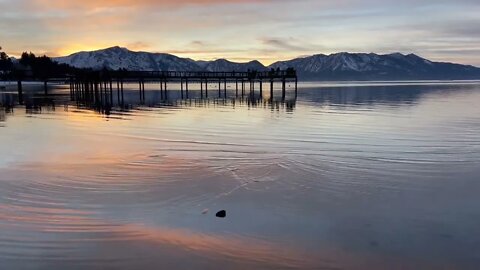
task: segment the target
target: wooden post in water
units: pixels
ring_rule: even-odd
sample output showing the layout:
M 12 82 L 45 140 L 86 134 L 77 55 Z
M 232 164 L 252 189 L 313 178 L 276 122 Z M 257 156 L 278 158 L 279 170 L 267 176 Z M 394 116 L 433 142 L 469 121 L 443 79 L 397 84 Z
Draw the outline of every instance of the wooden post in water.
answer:
M 236 96 L 238 99 L 238 89 L 239 91 L 238 83 L 238 79 L 235 80 L 236 86 Z
M 85 83 L 81 81 L 79 82 L 81 91 L 80 96 L 81 100 L 87 99 L 86 98 L 86 96 Z
M 286 80 L 284 77 L 282 80 L 282 101 L 286 100 L 285 99 L 286 93 Z
M 78 91 L 76 91 L 77 82 L 74 82 L 72 78 L 71 77 L 69 81 L 70 89 L 70 100 L 73 101 L 77 98 L 78 98 Z M 77 97 L 74 96 L 76 95 Z
M 245 82 L 243 78 L 242 80 L 242 99 L 244 97 L 245 91 Z
M 108 90 L 107 83 L 104 79 L 103 83 L 104 97 L 105 103 L 106 105 L 109 101 L 108 95 L 109 91 Z
M 18 92 L 19 103 L 22 104 L 23 104 L 23 88 L 21 80 L 18 80 L 17 84 Z
M 203 100 L 203 79 L 200 79 L 201 93 L 201 97 Z
M 270 100 L 273 101 L 273 100 L 274 94 L 273 96 L 274 88 L 274 82 L 272 78 L 270 81 Z
M 72 78 L 70 78 L 69 83 L 70 99 L 72 102 L 74 99 L 74 95 L 75 93 L 74 88 L 74 84 L 76 83 L 74 83 Z
M 100 103 L 103 104 L 104 96 L 103 88 L 103 84 L 100 80 L 100 82 L 98 82 L 99 86 L 100 94 L 99 93 L 100 99 Z
M 145 83 L 143 78 L 140 80 L 142 81 L 141 86 L 141 100 L 144 101 L 145 93 Z
M 82 82 L 80 81 L 76 81 L 77 86 L 78 90 L 78 91 L 77 95 L 80 100 L 82 100 L 83 92 L 82 86 L 83 86 Z
M 70 79 L 70 99 L 71 101 L 78 100 L 79 98 L 79 96 L 78 83 L 72 79 Z
M 164 91 L 165 93 L 164 92 L 165 99 L 168 99 L 167 84 L 167 80 L 165 77 L 164 84 Z
M 183 86 L 183 78 L 180 79 L 181 89 L 181 99 L 184 99 Z
M 188 100 L 189 96 L 188 81 L 188 77 L 185 78 L 185 83 L 186 97 Z
M 109 93 L 106 80 L 103 81 L 103 85 L 104 93 L 105 102 L 106 104 L 108 100 L 109 102 L 108 93 Z
M 83 97 L 85 100 L 89 97 L 88 94 L 90 93 L 87 93 L 87 84 L 84 80 L 81 84 L 82 86 L 82 90 L 83 94 L 82 92 Z
M 117 86 L 117 102 L 120 106 L 120 83 L 118 77 L 116 82 Z
M 93 91 L 92 97 L 93 95 L 92 100 L 93 102 L 97 102 L 98 98 L 98 86 L 96 82 L 94 81 L 91 82 L 92 86 L 92 93 Z
M 77 86 L 77 90 L 78 88 L 76 95 L 76 96 L 79 101 L 83 101 L 84 99 L 84 88 L 83 90 L 84 85 L 83 82 L 79 81 L 76 82 Z
M 84 81 L 85 87 L 85 91 L 86 99 L 85 101 L 87 101 L 87 100 L 90 101 L 91 99 L 91 90 L 89 82 L 87 81 L 88 80 Z
M 124 83 L 122 78 L 120 83 L 121 89 L 121 101 L 123 107 L 124 104 Z
M 78 82 L 77 82 L 72 79 L 70 79 L 70 99 L 71 101 L 78 100 L 79 98 L 79 89 Z
M 163 101 L 164 97 L 163 84 L 163 81 L 160 77 L 160 88 L 161 98 Z
M 254 96 L 255 88 L 255 81 L 254 78 L 251 82 L 251 90 L 252 98 Z
M 298 77 L 296 77 L 295 80 L 295 99 L 297 99 L 298 95 Z
M 81 100 L 79 101 L 83 101 L 85 97 L 84 94 L 84 83 L 80 81 L 77 82 L 79 91 L 78 96 L 78 98 Z
M 99 97 L 99 91 L 98 84 L 96 81 L 92 84 L 94 84 L 95 98 L 95 103 L 98 103 Z
M 72 78 L 72 101 L 75 100 L 81 100 L 81 83 L 75 80 L 75 82 Z
M 85 100 L 83 101 L 87 101 L 90 97 L 89 91 L 89 87 L 88 82 L 84 81 L 83 81 L 85 92 Z
M 142 82 L 143 81 L 139 80 L 139 87 L 140 101 L 142 101 Z
M 208 79 L 205 79 L 205 92 L 206 96 L 205 94 L 206 98 L 208 98 Z
M 218 84 L 218 97 L 221 98 L 221 79 L 219 79 Z
M 263 96 L 263 80 L 260 80 L 260 98 L 264 97 Z
M 88 101 L 93 102 L 95 101 L 95 96 L 94 85 L 93 81 L 89 81 L 88 84 L 89 84 L 90 100 Z
M 224 98 L 227 98 L 227 80 L 225 77 L 224 82 Z

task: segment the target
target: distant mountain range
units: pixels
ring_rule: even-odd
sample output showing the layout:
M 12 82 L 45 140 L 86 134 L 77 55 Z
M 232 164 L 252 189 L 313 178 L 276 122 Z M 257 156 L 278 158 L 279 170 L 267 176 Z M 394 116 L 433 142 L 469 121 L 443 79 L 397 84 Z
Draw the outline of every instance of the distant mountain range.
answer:
M 398 53 L 380 55 L 372 53 L 339 53 L 328 55 L 321 54 L 285 61 L 276 62 L 269 66 L 265 66 L 258 61 L 253 61 L 246 63 L 237 63 L 222 59 L 211 61 L 196 61 L 191 59 L 178 57 L 170 54 L 161 53 L 135 52 L 119 46 L 106 49 L 88 52 L 80 52 L 64 57 L 53 58 L 54 61 L 80 68 L 87 68 L 100 69 L 105 68 L 115 70 L 122 69 L 148 71 L 238 71 L 256 70 L 283 69 L 291 67 L 296 69 L 300 78 L 306 80 L 411 80 L 434 79 L 444 80 L 449 79 L 480 79 L 480 69 L 474 66 L 430 61 L 413 54 L 406 55 Z

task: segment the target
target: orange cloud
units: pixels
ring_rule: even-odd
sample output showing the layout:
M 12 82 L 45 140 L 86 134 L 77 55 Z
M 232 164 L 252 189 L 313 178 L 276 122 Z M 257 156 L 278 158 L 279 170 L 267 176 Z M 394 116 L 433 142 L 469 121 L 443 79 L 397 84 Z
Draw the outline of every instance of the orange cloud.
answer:
M 152 47 L 151 46 L 151 45 L 145 42 L 138 41 L 136 42 L 130 43 L 126 45 L 126 47 L 132 50 L 136 50 L 137 51 L 142 50 L 146 50 Z
M 132 8 L 139 7 L 137 8 L 148 7 L 177 7 L 189 5 L 207 5 L 230 4 L 254 3 L 267 2 L 271 0 L 231 0 L 227 1 L 223 0 L 179 0 L 175 1 L 167 0 L 93 0 L 75 1 L 53 0 L 35 0 L 35 4 L 37 8 L 68 10 L 74 11 L 77 10 L 99 10 L 107 8 Z

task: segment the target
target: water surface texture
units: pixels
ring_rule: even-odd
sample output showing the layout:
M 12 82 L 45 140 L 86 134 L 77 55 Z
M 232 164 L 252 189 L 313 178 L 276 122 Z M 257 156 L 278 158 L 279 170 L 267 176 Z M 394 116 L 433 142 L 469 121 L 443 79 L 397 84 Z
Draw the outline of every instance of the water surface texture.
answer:
M 47 97 L 33 85 L 27 85 L 21 106 L 13 86 L 0 91 L 0 256 L 0 269 L 398 269 L 478 269 L 480 258 L 480 85 L 476 82 L 413 82 L 409 83 L 301 83 L 297 100 L 289 92 L 285 101 L 254 98 L 238 98 L 230 91 L 227 99 L 200 100 L 194 89 L 189 100 L 180 100 L 178 91 L 171 91 L 168 101 L 162 102 L 159 93 L 150 88 L 144 105 L 137 102 L 138 94 L 133 88 L 126 95 L 124 109 L 86 106 L 72 101 L 65 87 L 52 87 Z M 215 218 L 216 211 L 227 210 L 226 219 Z

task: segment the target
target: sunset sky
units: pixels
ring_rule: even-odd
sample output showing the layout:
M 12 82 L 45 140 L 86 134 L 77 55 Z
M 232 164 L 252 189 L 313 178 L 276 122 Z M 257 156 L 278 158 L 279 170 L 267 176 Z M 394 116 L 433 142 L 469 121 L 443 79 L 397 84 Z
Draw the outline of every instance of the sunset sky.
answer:
M 67 55 L 77 51 L 99 49 L 117 45 L 134 50 L 171 53 L 179 56 L 208 60 L 222 58 L 238 61 L 257 59 L 266 64 L 279 60 L 320 53 L 328 54 L 342 51 L 388 53 L 392 52 L 415 53 L 430 59 L 440 61 L 450 61 L 480 66 L 480 0 L 474 0 L 322 0 L 174 0 L 89 0 L 77 1 L 55 0 L 0 0 L 0 44 L 10 55 L 19 55 L 23 50 L 51 56 Z

